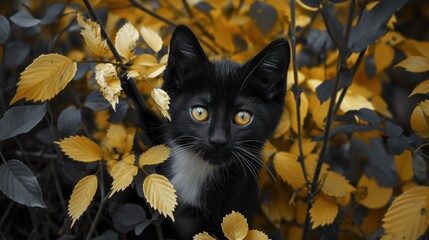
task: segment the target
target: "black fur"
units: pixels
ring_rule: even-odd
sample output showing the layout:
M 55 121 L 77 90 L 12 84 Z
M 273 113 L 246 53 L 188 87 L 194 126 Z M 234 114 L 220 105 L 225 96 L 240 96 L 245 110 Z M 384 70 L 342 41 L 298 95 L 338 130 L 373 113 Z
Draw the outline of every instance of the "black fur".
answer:
M 201 197 L 201 207 L 193 207 L 180 204 L 179 198 L 179 207 L 175 213 L 176 219 L 176 229 L 179 234 L 179 238 L 190 239 L 196 232 L 207 231 L 222 236 L 220 228 L 222 217 L 233 210 L 239 211 L 250 218 L 252 213 L 258 207 L 258 187 L 247 166 L 244 171 L 243 165 L 230 151 L 240 147 L 253 154 L 256 158 L 248 156 L 243 150 L 241 154 L 252 164 L 253 169 L 259 169 L 261 165 L 260 151 L 265 140 L 271 136 L 277 125 L 283 110 L 286 87 L 286 75 L 289 64 L 290 55 L 288 42 L 284 39 L 279 39 L 272 42 L 256 56 L 245 64 L 239 64 L 228 60 L 214 61 L 209 61 L 198 41 L 190 29 L 184 26 L 178 26 L 174 32 L 171 41 L 168 65 L 164 75 L 164 83 L 163 88 L 171 98 L 170 112 L 171 116 L 171 122 L 165 122 L 163 129 L 163 143 L 167 144 L 173 142 L 179 146 L 185 144 L 191 147 L 196 153 L 200 151 L 204 159 L 215 165 L 221 166 L 218 176 L 211 181 L 204 184 Z M 209 114 L 209 120 L 204 122 L 195 121 L 191 116 L 190 109 L 198 104 L 207 107 Z M 248 125 L 240 126 L 233 123 L 233 117 L 236 112 L 243 109 L 249 111 L 253 116 L 252 120 Z M 215 143 L 217 139 L 224 139 L 227 143 L 219 148 Z M 159 170 L 168 176 L 168 161 Z

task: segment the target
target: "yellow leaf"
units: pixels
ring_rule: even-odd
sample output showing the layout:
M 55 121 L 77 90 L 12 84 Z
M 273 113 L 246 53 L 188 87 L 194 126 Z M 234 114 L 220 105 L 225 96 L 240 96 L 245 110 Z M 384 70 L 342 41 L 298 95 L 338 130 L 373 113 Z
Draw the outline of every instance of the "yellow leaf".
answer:
M 171 118 L 168 111 L 169 110 L 170 98 L 167 93 L 163 90 L 158 88 L 154 88 L 151 93 L 151 96 L 152 98 L 155 102 L 162 115 L 166 118 L 171 121 Z
M 139 78 L 140 76 L 140 75 L 139 71 L 135 70 L 131 70 L 127 72 L 127 79 L 132 79 Z
M 241 240 L 245 238 L 248 232 L 248 226 L 247 219 L 240 213 L 235 211 L 231 211 L 233 212 L 229 214 L 224 217 L 222 223 L 221 222 L 221 227 L 225 236 L 228 240 Z
M 296 133 L 298 130 L 297 115 L 297 111 L 294 93 L 293 92 L 289 90 L 287 93 L 286 100 L 286 104 L 287 108 L 290 113 L 291 123 L 291 127 Z M 300 96 L 301 97 L 300 110 L 300 115 L 301 129 L 303 126 L 304 122 L 303 122 L 305 117 L 306 117 L 308 110 L 308 101 L 306 95 L 302 92 Z
M 94 54 L 100 57 L 106 57 L 108 58 L 112 56 L 110 49 L 107 44 L 106 40 L 103 39 L 101 35 L 101 29 L 99 25 L 89 19 L 84 18 L 79 12 L 77 15 L 77 20 L 78 24 L 82 27 L 81 34 L 84 38 L 86 43 L 91 50 Z
M 322 195 L 321 195 L 316 198 L 316 199 L 311 209 L 310 210 L 311 222 L 313 223 L 312 228 L 314 229 L 320 226 L 323 226 L 331 224 L 335 219 L 338 213 L 338 207 L 336 203 L 332 201 L 328 198 Z
M 374 107 L 371 102 L 366 99 L 363 95 L 353 92 L 353 90 L 349 89 L 349 90 L 346 94 L 340 106 L 341 111 L 346 112 L 355 110 L 359 110 L 363 108 L 367 108 L 374 111 Z
M 158 52 L 161 50 L 163 42 L 161 37 L 160 37 L 158 33 L 150 29 L 145 27 L 141 27 L 140 32 L 144 40 L 147 44 L 153 51 Z
M 75 223 L 86 210 L 93 199 L 94 196 L 97 189 L 98 183 L 97 177 L 94 175 L 88 175 L 83 178 L 78 182 L 74 188 L 69 201 L 68 210 L 68 214 L 72 219 L 71 228 Z
M 409 189 L 395 199 L 382 220 L 383 224 L 382 226 L 385 230 L 382 240 L 396 239 L 407 240 L 413 240 L 418 238 L 425 233 L 429 225 L 428 209 L 429 197 L 429 187 L 425 186 L 417 186 Z
M 138 171 L 138 169 L 135 165 L 131 165 L 126 162 L 122 161 L 121 161 L 116 164 L 113 167 L 110 173 L 113 179 L 110 197 L 115 193 L 119 191 L 121 191 L 128 187 L 132 182 L 134 178 Z
M 294 74 L 293 70 L 289 70 L 287 73 L 287 90 L 290 90 L 295 83 Z M 304 74 L 302 72 L 298 71 L 297 73 L 298 81 L 298 85 L 301 85 L 304 81 L 306 78 Z
M 313 142 L 312 139 L 308 138 L 302 138 L 302 143 L 303 153 L 304 157 L 311 153 L 314 149 L 316 146 L 316 142 Z M 297 138 L 292 146 L 291 145 L 290 152 L 296 155 L 299 155 L 299 142 Z
M 415 108 L 411 115 L 410 121 L 412 129 L 420 136 L 424 138 L 429 138 L 429 100 L 425 100 L 425 101 L 419 103 Z
M 125 149 L 127 138 L 127 134 L 125 128 L 120 125 L 115 124 L 111 124 L 108 128 L 106 138 L 107 136 L 107 142 L 110 148 L 116 148 L 117 152 L 124 154 L 125 153 Z
M 134 56 L 134 52 L 139 38 L 139 34 L 136 28 L 130 23 L 127 23 L 121 27 L 117 33 L 115 40 L 115 47 L 117 50 L 120 56 L 128 60 L 129 60 Z
M 149 67 L 151 67 L 155 66 L 159 64 L 157 58 L 154 56 L 150 54 L 144 54 L 137 56 L 133 61 L 133 65 Z
M 145 77 L 150 78 L 155 78 L 159 76 L 166 68 L 166 64 L 161 64 L 163 65 L 159 65 L 152 67 L 146 71 L 145 76 Z
M 305 184 L 304 175 L 303 175 L 300 163 L 297 160 L 298 156 L 290 153 L 278 151 L 274 156 L 274 168 L 276 172 L 283 180 L 287 182 L 295 189 L 301 188 Z
M 147 176 L 143 183 L 143 189 L 144 195 L 151 206 L 156 210 L 157 210 L 165 216 L 169 216 L 174 223 L 174 219 L 173 212 L 177 204 L 177 197 L 175 193 L 175 190 L 173 186 L 166 177 L 158 174 L 152 174 Z
M 429 71 L 429 58 L 421 56 L 413 56 L 409 57 L 397 64 L 396 67 L 402 67 L 406 69 L 407 71 L 412 72 L 419 73 Z
M 424 80 L 426 81 L 423 81 L 416 86 L 413 91 L 409 96 L 410 97 L 416 94 L 428 94 L 429 92 L 429 80 Z
M 319 129 L 324 129 L 326 124 L 325 122 L 328 111 L 329 105 L 329 101 L 326 101 L 321 104 L 316 95 L 317 94 L 311 94 L 309 104 L 312 117 L 313 120 L 316 124 Z
M 284 109 L 284 110 L 278 125 L 273 136 L 275 138 L 277 138 L 281 136 L 287 132 L 290 129 L 291 123 L 290 113 L 289 113 L 288 109 Z
M 95 68 L 95 78 L 99 87 L 101 92 L 106 100 L 111 104 L 113 109 L 115 110 L 116 105 L 119 101 L 119 97 L 122 89 L 120 79 L 118 78 L 116 70 L 113 64 L 108 63 L 104 64 L 97 64 Z
M 333 171 L 328 171 L 328 172 L 321 188 L 322 192 L 329 196 L 336 197 L 343 197 L 355 190 L 353 186 L 351 186 L 346 178 Z
M 139 163 L 140 167 L 142 167 L 145 165 L 152 165 L 161 163 L 168 159 L 170 156 L 170 148 L 164 145 L 159 145 L 152 147 L 145 152 L 140 156 Z
M 21 73 L 19 82 L 17 84 L 17 93 L 11 101 L 10 105 L 21 99 L 37 101 L 45 101 L 51 99 L 61 91 L 73 78 L 77 70 L 77 64 L 67 57 L 59 54 L 48 54 L 46 55 L 42 54 L 37 58 Z
M 267 240 L 269 239 L 267 235 L 264 233 L 260 231 L 256 230 L 250 230 L 247 234 L 245 238 L 243 239 L 248 240 Z
M 400 155 L 398 155 L 394 156 L 394 160 L 396 168 L 398 172 L 399 178 L 400 176 L 401 181 L 406 182 L 412 179 L 414 174 L 413 171 L 413 165 L 412 154 L 410 150 L 404 150 L 404 152 Z
M 374 59 L 376 67 L 376 72 L 378 73 L 382 71 L 388 67 L 392 62 L 395 54 L 394 49 L 390 46 L 382 43 L 375 45 L 374 55 Z
M 91 162 L 103 159 L 103 152 L 99 146 L 87 137 L 81 136 L 73 136 L 56 142 L 64 153 L 69 157 L 76 161 L 85 162 Z
M 359 201 L 358 202 L 368 208 L 372 209 L 376 209 L 382 207 L 387 204 L 391 197 L 392 193 L 392 188 L 387 188 L 379 186 L 374 178 L 369 179 L 369 178 L 364 175 L 363 174 L 358 183 L 358 188 L 365 187 L 366 189 L 366 197 Z
M 217 240 L 211 236 L 206 232 L 201 232 L 203 233 L 196 234 L 193 238 L 193 240 Z

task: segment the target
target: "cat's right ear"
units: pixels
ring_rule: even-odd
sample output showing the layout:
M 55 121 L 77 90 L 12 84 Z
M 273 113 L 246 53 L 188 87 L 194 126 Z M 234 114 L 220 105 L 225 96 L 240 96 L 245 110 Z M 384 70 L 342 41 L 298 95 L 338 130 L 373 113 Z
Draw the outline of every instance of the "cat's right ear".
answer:
M 167 68 L 164 74 L 165 83 L 166 87 L 175 87 L 180 88 L 184 81 L 187 75 L 192 74 L 194 71 L 199 70 L 207 63 L 208 63 L 208 59 L 203 50 L 196 37 L 190 29 L 183 25 L 177 27 L 173 33 L 170 44 L 169 55 Z

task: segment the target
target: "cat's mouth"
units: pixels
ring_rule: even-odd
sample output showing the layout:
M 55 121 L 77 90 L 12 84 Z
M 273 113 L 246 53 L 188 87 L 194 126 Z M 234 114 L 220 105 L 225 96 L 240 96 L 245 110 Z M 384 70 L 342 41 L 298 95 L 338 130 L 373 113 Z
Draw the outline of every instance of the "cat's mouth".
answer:
M 227 165 L 233 161 L 231 150 L 227 149 L 218 150 L 210 149 L 205 149 L 202 154 L 203 159 L 211 164 L 216 165 Z

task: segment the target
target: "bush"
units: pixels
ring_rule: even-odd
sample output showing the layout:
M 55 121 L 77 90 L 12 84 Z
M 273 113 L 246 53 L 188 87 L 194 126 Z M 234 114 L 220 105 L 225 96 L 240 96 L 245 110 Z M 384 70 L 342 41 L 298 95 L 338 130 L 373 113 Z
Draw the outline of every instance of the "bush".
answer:
M 0 237 L 7 239 L 83 239 L 111 239 L 156 236 L 161 240 L 165 232 L 160 223 L 166 218 L 174 219 L 177 202 L 174 188 L 167 178 L 156 173 L 154 166 L 167 160 L 171 149 L 165 145 L 152 146 L 142 120 L 157 115 L 168 119 L 169 96 L 161 89 L 171 33 L 178 24 L 185 24 L 191 27 L 212 59 L 229 58 L 242 63 L 276 37 L 289 37 L 292 49 L 292 63 L 288 75 L 288 90 L 283 117 L 273 137 L 264 145 L 263 160 L 268 167 L 259 172 L 262 215 L 246 220 L 238 211 L 225 216 L 222 226 L 225 236 L 230 239 L 267 239 L 267 233 L 271 238 L 288 239 L 398 239 L 427 239 L 429 218 L 426 213 L 429 201 L 427 139 L 429 135 L 429 79 L 429 55 L 427 2 L 415 0 L 377 1 L 336 0 L 244 1 L 191 1 L 85 0 L 80 1 L 3 1 L 0 5 L 0 85 L 0 191 Z M 195 239 L 213 239 L 209 233 L 200 233 Z M 257 230 L 249 230 L 250 220 Z

